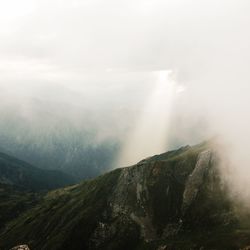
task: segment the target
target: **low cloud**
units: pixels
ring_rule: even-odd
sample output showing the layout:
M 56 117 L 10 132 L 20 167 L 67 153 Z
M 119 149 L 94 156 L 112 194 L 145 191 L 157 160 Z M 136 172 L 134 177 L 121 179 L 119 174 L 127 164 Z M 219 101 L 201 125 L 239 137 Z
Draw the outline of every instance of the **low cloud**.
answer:
M 250 190 L 247 186 L 250 174 L 249 166 L 250 160 L 248 155 L 250 131 L 250 119 L 248 115 L 250 104 L 250 79 L 249 72 L 250 56 L 249 43 L 250 3 L 246 0 L 234 1 L 230 0 L 214 1 L 187 0 L 127 1 L 102 0 L 88 1 L 56 1 L 24 0 L 21 5 L 18 0 L 13 0 L 0 3 L 1 22 L 0 33 L 1 115 L 13 115 L 25 113 L 29 120 L 41 107 L 52 112 L 52 116 L 60 113 L 66 120 L 81 121 L 98 131 L 100 140 L 111 137 L 124 141 L 130 131 L 134 131 L 138 123 L 138 119 L 145 108 L 156 85 L 153 72 L 167 70 L 175 71 L 178 94 L 173 101 L 169 126 L 170 136 L 161 139 L 168 140 L 168 148 L 185 144 L 191 144 L 218 134 L 222 136 L 230 147 L 227 154 L 231 161 L 232 171 L 231 181 L 237 190 Z M 154 137 L 153 129 L 145 140 Z M 34 105 L 34 100 L 39 100 L 39 105 Z

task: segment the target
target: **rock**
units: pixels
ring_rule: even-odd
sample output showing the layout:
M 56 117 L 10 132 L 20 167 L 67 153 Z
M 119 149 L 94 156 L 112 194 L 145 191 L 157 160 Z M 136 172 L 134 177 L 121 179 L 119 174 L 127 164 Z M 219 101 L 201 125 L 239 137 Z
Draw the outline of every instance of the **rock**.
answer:
M 183 196 L 183 201 L 182 210 L 184 214 L 186 212 L 185 211 L 191 204 L 195 199 L 201 186 L 202 186 L 206 171 L 208 170 L 211 158 L 211 151 L 209 150 L 205 150 L 199 154 L 197 162 L 195 167 L 192 173 L 189 177 L 186 184 Z
M 15 247 L 14 247 L 9 250 L 30 250 L 30 248 L 26 245 L 20 245 Z
M 157 250 L 167 250 L 167 246 L 166 245 L 162 245 L 158 247 Z

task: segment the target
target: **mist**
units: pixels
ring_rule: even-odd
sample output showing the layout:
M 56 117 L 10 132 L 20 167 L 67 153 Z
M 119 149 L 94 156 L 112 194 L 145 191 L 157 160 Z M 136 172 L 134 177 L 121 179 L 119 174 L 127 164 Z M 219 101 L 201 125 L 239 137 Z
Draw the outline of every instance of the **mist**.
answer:
M 42 137 L 50 130 L 50 135 L 60 131 L 59 138 L 69 128 L 89 137 L 83 139 L 91 145 L 97 145 L 108 142 L 118 144 L 119 158 L 112 158 L 112 168 L 134 163 L 140 158 L 163 152 L 185 144 L 194 144 L 217 135 L 226 147 L 221 153 L 230 165 L 221 171 L 235 195 L 239 194 L 243 201 L 249 199 L 250 189 L 247 184 L 250 180 L 249 153 L 250 119 L 248 113 L 250 105 L 250 78 L 249 74 L 250 56 L 249 42 L 250 4 L 247 0 L 234 1 L 230 0 L 213 1 L 188 0 L 148 1 L 87 1 L 55 1 L 10 0 L 0 3 L 0 72 L 1 76 L 0 87 L 2 127 L 1 133 L 16 133 L 9 124 L 19 124 L 22 131 L 31 131 L 32 138 Z M 174 72 L 172 78 L 175 88 L 166 90 L 166 94 L 156 98 L 159 103 L 154 105 L 160 112 L 147 112 L 154 103 L 153 95 L 158 87 L 157 72 Z M 144 128 L 153 118 L 154 124 Z

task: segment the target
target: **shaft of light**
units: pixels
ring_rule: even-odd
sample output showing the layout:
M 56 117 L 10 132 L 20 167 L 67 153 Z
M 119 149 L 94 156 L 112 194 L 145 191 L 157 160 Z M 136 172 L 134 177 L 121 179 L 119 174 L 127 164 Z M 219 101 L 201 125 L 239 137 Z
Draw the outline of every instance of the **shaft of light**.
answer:
M 122 150 L 117 164 L 120 164 L 117 166 L 127 166 L 133 164 L 146 157 L 156 154 L 160 153 L 167 150 L 167 145 L 169 128 L 171 116 L 171 108 L 173 101 L 175 93 L 175 86 L 174 82 L 171 78 L 171 71 L 158 71 L 153 73 L 156 75 L 156 80 L 155 89 L 149 99 L 141 115 L 138 119 L 138 121 L 133 131 L 129 135 Z

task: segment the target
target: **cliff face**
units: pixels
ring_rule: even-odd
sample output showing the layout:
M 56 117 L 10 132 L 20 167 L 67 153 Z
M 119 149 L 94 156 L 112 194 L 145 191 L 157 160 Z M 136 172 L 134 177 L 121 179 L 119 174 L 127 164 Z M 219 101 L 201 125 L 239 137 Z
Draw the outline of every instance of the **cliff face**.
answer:
M 141 240 L 136 247 L 141 248 L 157 249 L 157 247 L 163 247 L 163 249 L 198 249 L 202 246 L 205 250 L 207 242 L 209 242 L 207 249 L 228 249 L 228 246 L 238 249 L 237 243 L 231 242 L 227 245 L 220 241 L 220 234 L 218 230 L 230 230 L 238 226 L 236 215 L 233 207 L 227 195 L 227 187 L 220 178 L 219 173 L 219 158 L 217 154 L 213 149 L 206 145 L 200 145 L 195 147 L 186 147 L 178 150 L 150 158 L 140 162 L 136 165 L 131 167 L 122 169 L 113 192 L 110 196 L 108 205 L 109 215 L 100 220 L 99 225 L 95 230 L 93 235 L 90 239 L 95 241 L 94 249 L 110 249 L 107 243 L 117 238 L 117 230 L 121 230 L 115 225 L 122 225 L 122 229 L 127 228 L 128 231 L 137 228 L 137 238 Z M 206 236 L 211 233 L 211 240 Z M 119 249 L 115 247 L 112 249 Z
M 118 169 L 90 181 L 77 185 L 48 193 L 38 205 L 10 223 L 0 236 L 0 248 L 7 249 L 21 242 L 27 243 L 33 249 L 49 249 L 58 250 L 69 249 L 73 250 L 88 249 L 172 249 L 240 249 L 250 244 L 250 227 L 240 225 L 237 215 L 232 204 L 227 195 L 227 187 L 220 177 L 218 169 L 219 161 L 216 151 L 208 144 L 201 144 L 193 147 L 186 147 L 146 159 L 131 167 Z

